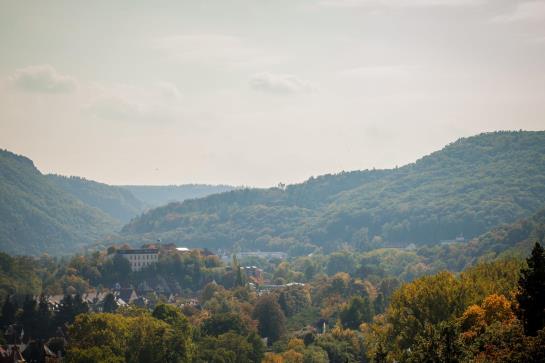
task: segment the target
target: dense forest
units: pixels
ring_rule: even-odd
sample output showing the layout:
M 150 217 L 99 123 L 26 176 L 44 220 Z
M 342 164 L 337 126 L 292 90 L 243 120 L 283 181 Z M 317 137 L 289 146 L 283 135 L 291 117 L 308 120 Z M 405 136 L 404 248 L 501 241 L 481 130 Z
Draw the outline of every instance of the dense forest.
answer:
M 121 187 L 112 186 L 78 177 L 68 177 L 50 174 L 45 176 L 60 189 L 72 195 L 86 204 L 96 208 L 104 212 L 114 219 L 122 223 L 126 223 L 136 216 L 144 211 L 146 207 L 144 203 L 138 199 L 129 191 Z
M 119 228 L 120 223 L 98 209 L 85 204 L 73 196 L 63 191 L 37 170 L 32 161 L 24 157 L 1 149 L 0 154 L 0 250 L 11 253 L 26 254 L 35 254 L 43 252 L 58 254 L 76 250 Z
M 300 254 L 310 253 L 321 247 L 325 253 L 350 246 L 358 250 L 368 250 L 382 247 L 435 244 L 455 239 L 460 234 L 469 240 L 497 226 L 530 216 L 545 205 L 545 132 L 521 132 L 488 133 L 461 139 L 432 154 L 406 166 L 389 170 L 371 170 L 348 172 L 311 178 L 304 183 L 267 189 L 242 189 L 156 208 L 135 219 L 122 229 L 124 241 L 154 241 L 159 238 L 163 241 L 193 246 L 232 248 L 246 250 L 282 250 Z
M 195 251 L 190 254 L 165 254 L 159 264 L 141 272 L 131 273 L 127 263 L 115 262 L 101 254 L 73 257 L 68 263 L 44 257 L 36 259 L 35 276 L 43 276 L 45 291 L 14 290 L 1 296 L 0 327 L 24 332 L 25 340 L 40 339 L 61 352 L 68 362 L 175 362 L 216 363 L 275 362 L 279 363 L 438 362 L 544 362 L 545 328 L 545 252 L 539 243 L 535 243 L 527 259 L 503 258 L 475 264 L 459 274 L 443 271 L 404 282 L 392 276 L 380 277 L 360 271 L 337 273 L 325 256 L 307 257 L 286 261 L 267 261 L 266 278 L 282 284 L 273 289 L 261 288 L 258 280 L 246 278 L 235 258 L 227 268 L 215 256 Z M 189 304 L 184 300 L 172 300 L 161 293 L 150 292 L 142 302 L 120 306 L 110 289 L 100 305 L 84 298 L 86 293 L 105 289 L 102 284 L 126 278 L 125 284 L 169 275 L 183 280 L 188 289 L 180 296 L 197 298 L 198 304 Z M 24 270 L 25 259 L 2 256 L 2 268 L 17 274 Z M 52 310 L 46 297 L 59 287 L 64 289 L 64 296 Z M 7 341 L 24 338 L 6 334 Z M 58 286 L 58 280 L 66 282 L 71 286 Z M 306 283 L 285 284 L 299 279 Z
M 227 186 L 196 185 L 164 186 L 113 186 L 78 177 L 68 177 L 57 175 L 42 175 L 29 158 L 14 154 L 6 150 L 0 150 L 0 250 L 11 253 L 24 254 L 39 254 L 45 252 L 58 255 L 72 253 L 103 239 L 120 229 L 122 225 L 149 208 L 171 201 L 181 201 L 233 189 Z

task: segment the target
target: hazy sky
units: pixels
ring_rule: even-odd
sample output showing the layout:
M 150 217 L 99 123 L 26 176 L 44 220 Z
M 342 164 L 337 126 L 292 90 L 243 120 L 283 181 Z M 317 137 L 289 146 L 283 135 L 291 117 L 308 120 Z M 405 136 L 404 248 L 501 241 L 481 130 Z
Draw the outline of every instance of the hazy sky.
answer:
M 198 182 L 264 186 L 302 181 L 310 176 L 345 170 L 392 167 L 409 163 L 463 136 L 499 129 L 545 129 L 545 1 L 483 0 L 205 0 L 161 2 L 125 1 L 0 1 L 0 147 L 31 157 L 42 171 L 81 176 L 113 184 L 175 184 Z

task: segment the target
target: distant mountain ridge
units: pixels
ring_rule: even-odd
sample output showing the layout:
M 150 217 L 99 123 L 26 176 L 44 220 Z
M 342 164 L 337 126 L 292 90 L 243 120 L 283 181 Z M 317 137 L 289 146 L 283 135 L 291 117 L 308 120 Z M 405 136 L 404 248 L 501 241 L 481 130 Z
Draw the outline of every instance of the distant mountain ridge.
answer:
M 125 240 L 144 241 L 160 239 L 190 246 L 274 250 L 290 250 L 295 253 L 306 253 L 320 247 L 328 251 L 348 244 L 364 250 L 387 242 L 399 244 L 415 243 L 419 244 L 434 243 L 462 234 L 467 238 L 473 238 L 501 224 L 510 223 L 533 214 L 545 204 L 545 132 L 505 132 L 487 133 L 461 139 L 411 164 L 391 170 L 371 170 L 348 172 L 311 178 L 304 183 L 281 188 L 237 190 L 200 199 L 171 204 L 147 212 L 124 227 L 122 231 Z
M 221 193 L 237 189 L 236 187 L 225 185 L 190 184 L 184 184 L 182 185 L 167 185 L 163 186 L 143 185 L 129 185 L 119 186 L 119 187 L 129 191 L 134 196 L 149 207 L 158 207 L 173 202 L 180 202 L 185 200 L 205 197 L 211 194 Z
M 145 203 L 134 196 L 130 191 L 120 187 L 108 185 L 83 178 L 72 176 L 68 177 L 54 174 L 50 174 L 45 176 L 59 188 L 75 197 L 84 203 L 100 210 L 121 223 L 126 223 L 146 209 Z
M 51 174 L 43 175 L 29 158 L 4 150 L 0 150 L 0 250 L 12 254 L 21 254 L 36 255 L 45 252 L 56 255 L 72 253 L 101 240 L 106 236 L 117 232 L 121 226 L 153 206 L 158 206 L 154 202 L 161 203 L 161 198 L 182 201 L 187 198 L 195 198 L 234 188 L 226 186 L 192 185 L 184 186 L 142 186 L 136 187 L 138 195 L 147 197 L 144 201 L 134 196 L 129 187 L 113 186 L 74 176 L 69 177 Z M 150 199 L 158 191 L 162 193 L 157 199 Z
M 4 150 L 0 150 L 0 250 L 13 254 L 39 254 L 45 252 L 53 254 L 65 254 L 97 240 L 107 233 L 114 232 L 121 224 L 98 209 L 87 205 L 78 199 L 60 189 L 45 176 L 41 174 L 30 159 Z

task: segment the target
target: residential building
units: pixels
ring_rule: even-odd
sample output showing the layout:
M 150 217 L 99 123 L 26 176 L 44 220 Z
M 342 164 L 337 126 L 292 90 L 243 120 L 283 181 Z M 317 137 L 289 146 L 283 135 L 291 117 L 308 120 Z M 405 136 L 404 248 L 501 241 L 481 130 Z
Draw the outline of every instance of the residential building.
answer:
M 154 248 L 150 248 L 148 249 L 129 249 L 117 250 L 116 253 L 127 259 L 129 261 L 132 271 L 139 271 L 146 267 L 147 267 L 158 262 L 159 250 Z

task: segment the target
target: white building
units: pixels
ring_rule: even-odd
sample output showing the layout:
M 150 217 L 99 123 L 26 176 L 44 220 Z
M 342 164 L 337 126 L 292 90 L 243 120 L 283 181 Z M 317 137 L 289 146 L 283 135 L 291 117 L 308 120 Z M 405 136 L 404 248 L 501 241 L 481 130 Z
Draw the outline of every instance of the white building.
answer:
M 158 261 L 159 249 L 128 249 L 126 250 L 117 250 L 116 253 L 120 255 L 129 261 L 132 271 L 139 271 L 144 268 L 150 265 L 157 263 Z

